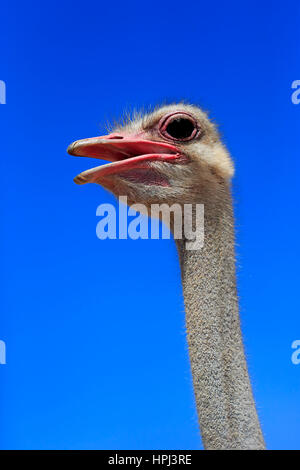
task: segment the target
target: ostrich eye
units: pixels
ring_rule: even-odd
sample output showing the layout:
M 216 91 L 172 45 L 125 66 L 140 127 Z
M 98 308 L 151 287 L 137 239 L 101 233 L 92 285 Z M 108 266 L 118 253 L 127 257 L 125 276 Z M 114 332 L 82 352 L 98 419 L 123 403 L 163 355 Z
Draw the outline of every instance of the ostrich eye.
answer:
M 178 114 L 167 117 L 164 121 L 161 127 L 160 131 L 165 137 L 177 140 L 184 140 L 182 141 L 190 140 L 195 137 L 198 132 L 197 124 L 194 122 L 193 118 L 188 115 L 178 113 Z
M 167 125 L 166 130 L 169 135 L 174 138 L 179 139 L 183 139 L 187 138 L 191 136 L 194 130 L 194 124 L 189 119 L 181 118 L 177 118 Z

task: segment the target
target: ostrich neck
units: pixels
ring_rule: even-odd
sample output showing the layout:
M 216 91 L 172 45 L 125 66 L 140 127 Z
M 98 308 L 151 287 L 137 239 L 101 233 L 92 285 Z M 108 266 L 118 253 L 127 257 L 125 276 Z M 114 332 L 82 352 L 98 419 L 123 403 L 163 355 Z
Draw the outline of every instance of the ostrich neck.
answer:
M 186 250 L 185 240 L 176 240 L 180 259 L 186 315 L 187 335 L 196 402 L 203 443 L 206 449 L 264 449 L 265 447 L 252 393 L 245 357 L 240 326 L 236 286 L 233 222 L 230 188 L 224 183 L 218 197 L 212 200 L 210 195 L 199 194 L 199 203 L 204 203 L 204 245 L 202 249 L 195 251 Z

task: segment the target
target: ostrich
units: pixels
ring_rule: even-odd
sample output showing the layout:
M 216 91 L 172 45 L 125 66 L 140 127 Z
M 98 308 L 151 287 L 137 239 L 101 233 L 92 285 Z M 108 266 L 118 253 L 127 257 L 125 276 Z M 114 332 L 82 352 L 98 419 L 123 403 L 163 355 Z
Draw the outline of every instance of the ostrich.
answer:
M 264 449 L 265 445 L 256 410 L 246 363 L 240 326 L 236 284 L 233 213 L 230 182 L 234 172 L 233 163 L 219 136 L 215 126 L 201 109 L 193 105 L 176 104 L 159 107 L 149 114 L 135 116 L 116 128 L 110 135 L 76 141 L 67 149 L 70 155 L 103 159 L 113 162 L 82 172 L 74 180 L 77 184 L 98 183 L 118 197 L 126 194 L 129 204 L 142 203 L 149 209 L 152 204 L 204 204 L 204 246 L 199 250 L 187 250 L 185 238 L 176 240 L 179 257 L 186 315 L 186 328 L 194 390 L 202 440 L 205 449 Z

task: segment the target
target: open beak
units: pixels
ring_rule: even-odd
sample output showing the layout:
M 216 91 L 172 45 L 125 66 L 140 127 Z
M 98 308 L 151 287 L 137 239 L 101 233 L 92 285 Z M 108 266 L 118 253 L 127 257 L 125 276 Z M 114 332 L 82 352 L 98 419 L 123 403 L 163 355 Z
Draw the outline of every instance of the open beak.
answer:
M 95 182 L 99 182 L 101 179 L 111 175 L 120 174 L 133 169 L 142 168 L 147 168 L 150 161 L 159 161 L 171 163 L 180 163 L 184 158 L 177 148 L 171 144 L 141 139 L 135 136 L 123 137 L 112 134 L 107 136 L 90 138 L 76 141 L 68 147 L 67 152 L 71 155 L 107 160 L 113 162 L 90 169 L 81 173 L 74 179 L 75 183 L 80 184 Z

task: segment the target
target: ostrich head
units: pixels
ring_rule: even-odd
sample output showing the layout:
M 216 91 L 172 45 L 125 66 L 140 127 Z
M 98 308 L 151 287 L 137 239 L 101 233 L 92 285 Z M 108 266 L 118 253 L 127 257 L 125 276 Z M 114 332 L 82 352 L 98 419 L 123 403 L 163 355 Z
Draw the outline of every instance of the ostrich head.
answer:
M 197 193 L 201 192 L 201 187 L 207 187 L 209 182 L 217 184 L 222 179 L 229 180 L 233 174 L 233 165 L 226 150 L 220 141 L 216 128 L 204 112 L 197 107 L 183 104 L 164 106 L 147 115 L 139 116 L 122 126 L 117 126 L 111 134 L 101 137 L 90 138 L 76 141 L 68 147 L 68 153 L 75 156 L 82 156 L 108 160 L 113 162 L 90 169 L 78 175 L 74 180 L 77 184 L 98 183 L 113 193 L 117 196 L 127 195 L 129 204 L 142 203 L 147 206 L 156 203 L 191 203 L 197 187 Z

